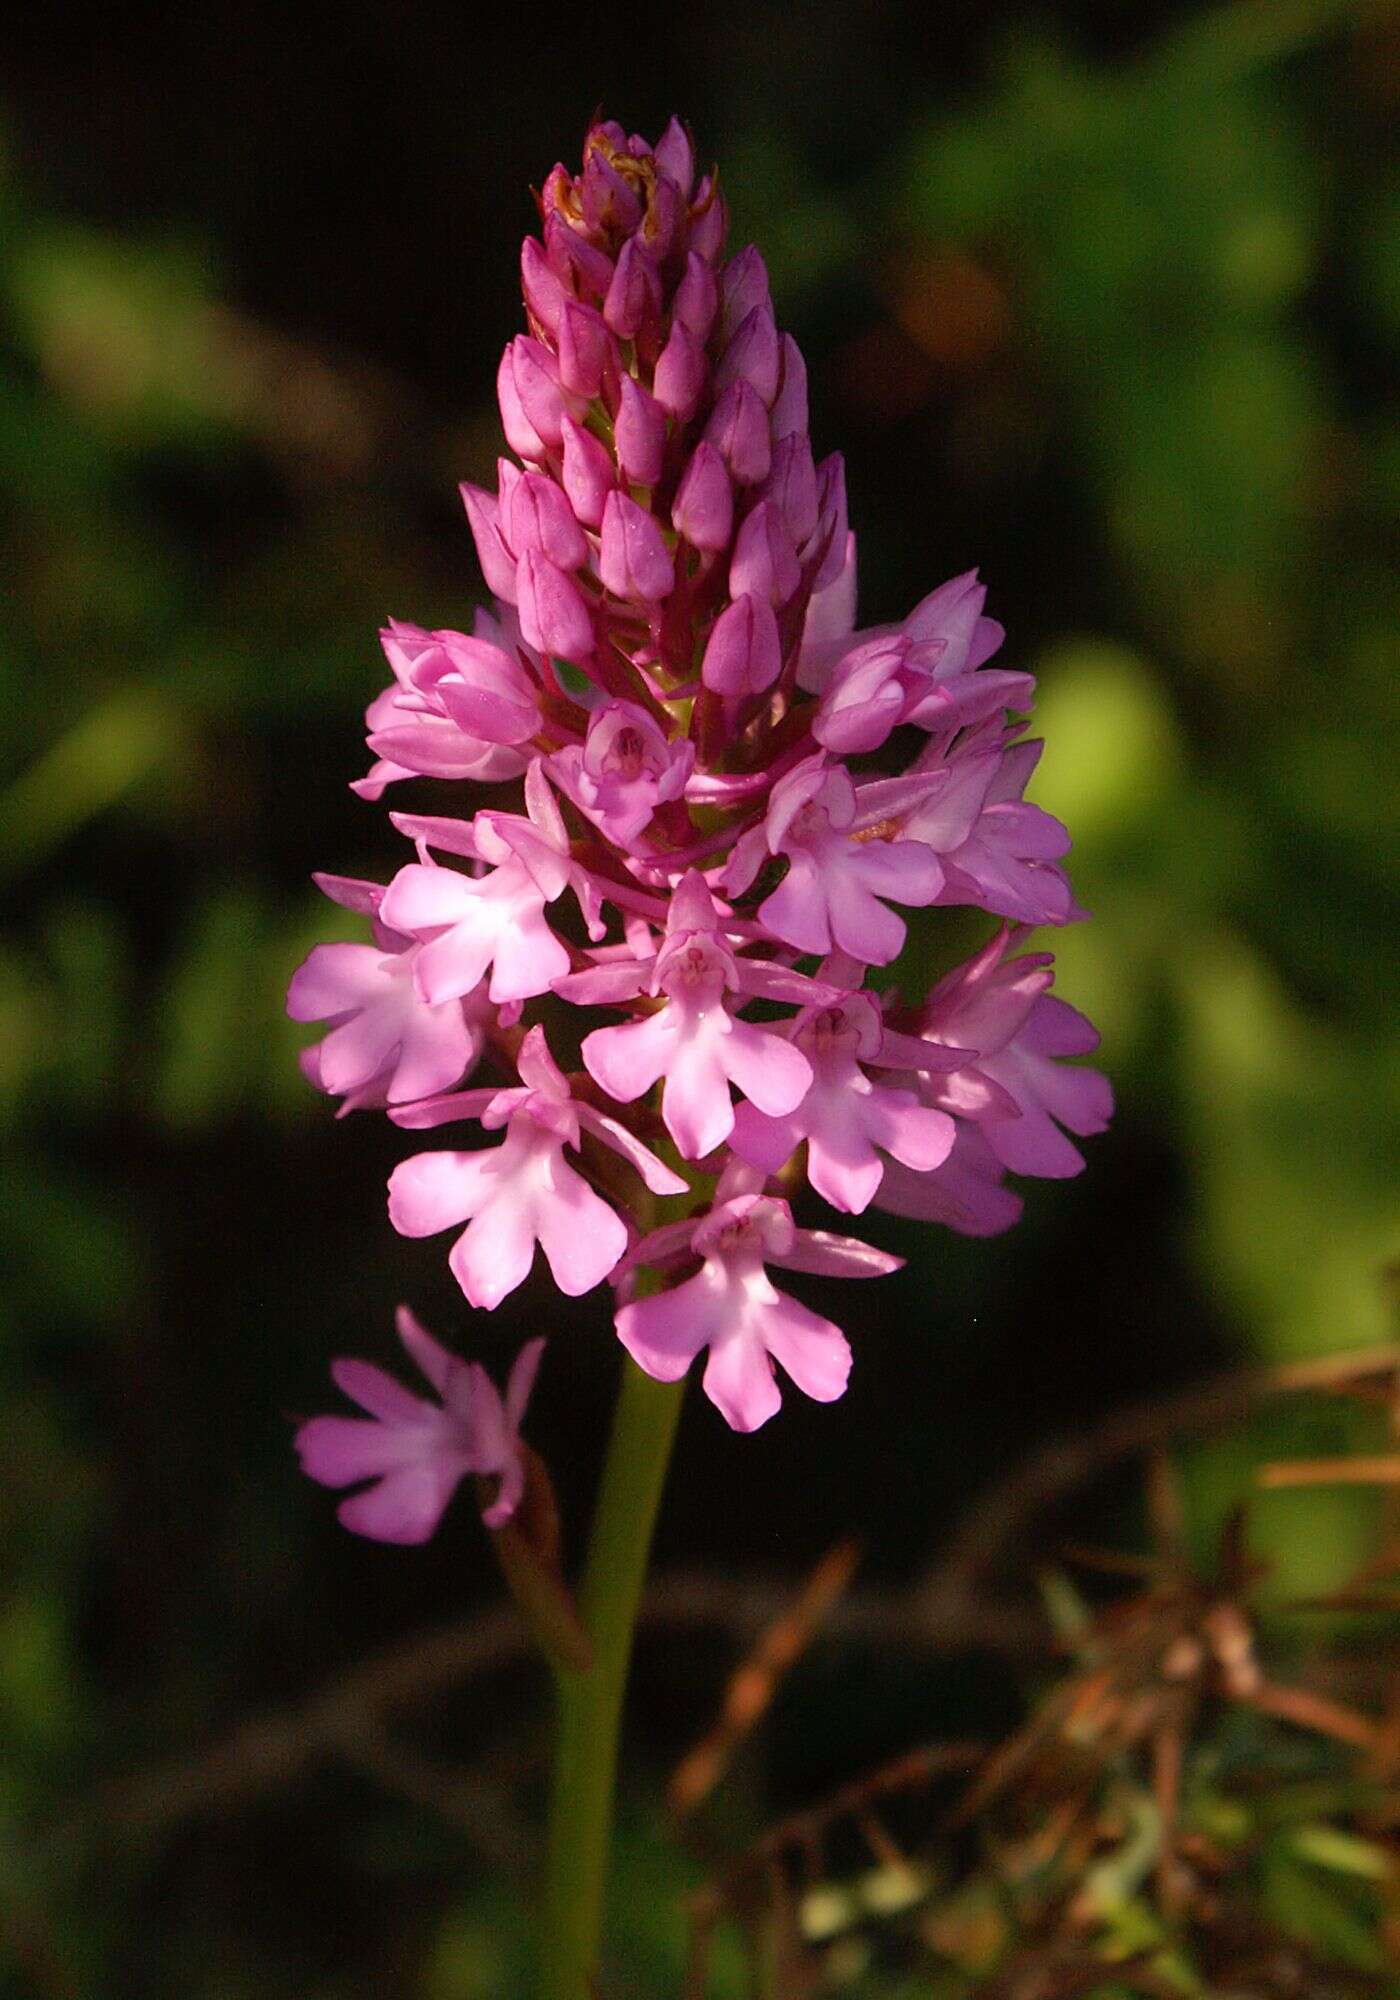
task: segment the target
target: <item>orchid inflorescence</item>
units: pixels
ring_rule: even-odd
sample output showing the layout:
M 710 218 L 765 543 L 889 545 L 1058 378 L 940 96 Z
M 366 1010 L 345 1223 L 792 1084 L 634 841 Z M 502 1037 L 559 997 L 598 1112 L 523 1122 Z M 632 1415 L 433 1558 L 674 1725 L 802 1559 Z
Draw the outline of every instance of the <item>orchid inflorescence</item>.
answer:
M 654 147 L 609 121 L 588 131 L 581 174 L 556 166 L 538 198 L 543 227 L 521 252 L 527 326 L 502 355 L 497 391 L 507 445 L 494 494 L 466 484 L 462 495 L 492 603 L 467 633 L 392 622 L 381 638 L 394 681 L 367 710 L 372 769 L 354 788 L 369 800 L 409 777 L 520 787 L 510 801 L 462 818 L 391 812 L 417 853 L 386 886 L 318 875 L 324 894 L 370 919 L 373 942 L 318 945 L 292 979 L 289 1013 L 330 1029 L 302 1058 L 308 1078 L 349 1110 L 379 1108 L 408 1130 L 477 1124 L 500 1144 L 414 1153 L 390 1177 L 390 1220 L 408 1237 L 458 1230 L 449 1265 L 470 1303 L 490 1310 L 527 1278 L 538 1245 L 560 1290 L 573 1297 L 613 1280 L 618 1338 L 649 1375 L 673 1381 L 707 1348 L 704 1390 L 735 1430 L 754 1430 L 780 1406 L 774 1363 L 811 1398 L 840 1397 L 852 1358 L 842 1331 L 776 1287 L 769 1268 L 871 1278 L 901 1261 L 848 1235 L 796 1226 L 791 1204 L 803 1184 L 847 1216 L 879 1208 L 981 1237 L 1009 1228 L 1022 1208 L 1004 1174 L 1063 1177 L 1084 1165 L 1070 1137 L 1102 1131 L 1112 1107 L 1105 1078 L 1062 1062 L 1097 1046 L 1090 1023 L 1052 993 L 1052 955 L 1019 951 L 1026 930 L 1081 918 L 1062 867 L 1069 835 L 1023 795 L 1042 746 L 1021 734 L 1033 678 L 989 664 L 1003 641 L 974 570 L 937 588 L 900 623 L 855 630 L 856 564 L 840 455 L 813 462 L 802 355 L 776 326 L 764 262 L 752 247 L 725 261 L 726 209 L 713 174 L 696 179 L 690 137 L 674 120 Z M 499 1479 L 488 1520 L 505 1520 L 519 1491 L 518 1422 L 540 1349 L 524 1349 L 504 1405 L 481 1369 L 454 1361 L 404 1313 L 401 1337 L 443 1402 L 429 1405 L 365 1364 L 338 1362 L 336 1379 L 369 1416 L 315 1419 L 298 1434 L 306 1470 L 329 1485 L 377 1481 L 341 1508 L 346 1526 L 385 1540 L 423 1540 L 466 1471 Z M 906 908 L 963 905 L 1002 920 L 991 940 L 915 1005 L 866 981 L 902 953 Z M 573 1008 L 614 1016 L 579 1037 Z M 510 1080 L 461 1088 L 486 1063 Z

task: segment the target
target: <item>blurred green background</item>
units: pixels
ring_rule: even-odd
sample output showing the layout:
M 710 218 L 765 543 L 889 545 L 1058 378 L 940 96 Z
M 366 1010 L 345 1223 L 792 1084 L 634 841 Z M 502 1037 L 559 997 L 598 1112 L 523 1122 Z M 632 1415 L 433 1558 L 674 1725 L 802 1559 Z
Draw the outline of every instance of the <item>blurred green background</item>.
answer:
M 678 108 L 723 170 L 738 244 L 757 241 L 811 369 L 815 443 L 846 451 L 867 619 L 895 617 L 944 576 L 979 562 L 1014 663 L 1041 675 L 1039 801 L 1071 825 L 1075 887 L 1094 919 L 1056 939 L 1062 993 L 1099 1022 L 1121 1111 L 1078 1183 L 1029 1185 L 1023 1226 L 990 1244 L 887 1226 L 911 1264 L 858 1324 L 854 1386 L 834 1411 L 795 1405 L 754 1440 L 688 1408 L 658 1560 L 735 1580 L 801 1577 L 840 1534 L 858 1536 L 871 1593 L 919 1575 L 966 1504 L 1039 1440 L 1221 1365 L 1371 1345 L 1394 1333 L 1396 1037 L 1400 231 L 1400 16 L 1386 7 L 1057 4 L 560 11 L 474 24 L 443 0 L 324 13 L 218 1 L 113 19 L 99 45 L 63 10 L 7 22 L 0 121 L 0 1243 L 0 1564 L 0 1993 L 193 1999 L 514 1994 L 547 1688 L 514 1656 L 429 1704 L 397 1758 L 317 1756 L 213 1809 L 139 1815 L 110 1784 L 201 1753 L 252 1714 L 283 1713 L 351 1663 L 498 1598 L 488 1552 L 465 1505 L 427 1552 L 356 1544 L 293 1467 L 289 1420 L 324 1405 L 331 1354 L 389 1355 L 397 1299 L 498 1364 L 528 1331 L 557 1329 L 533 1424 L 578 1534 L 618 1359 L 597 1299 L 564 1313 L 537 1282 L 473 1328 L 437 1252 L 389 1231 L 379 1188 L 402 1143 L 379 1119 L 335 1120 L 300 1079 L 280 996 L 308 945 L 345 929 L 309 888 L 311 867 L 383 878 L 396 858 L 384 817 L 351 797 L 385 615 L 461 625 L 480 589 L 454 482 L 492 477 L 495 358 L 518 324 L 514 271 L 532 184 L 575 150 L 593 105 L 649 133 Z M 1026 1680 L 1014 1659 L 914 1657 L 851 1642 L 812 1656 L 732 1787 L 735 1837 L 922 1736 L 1006 1725 Z M 671 1989 L 678 1887 L 698 1874 L 657 1832 L 664 1773 L 712 1715 L 740 1642 L 721 1630 L 644 1641 L 627 1764 L 624 1959 L 648 1994 Z M 1375 1531 L 1370 1497 L 1266 1495 L 1251 1526 L 1280 1594 L 1334 1587 Z M 1188 1456 L 1193 1526 L 1203 1545 L 1260 1458 L 1344 1446 L 1358 1426 L 1315 1411 L 1238 1430 Z M 1136 1533 L 1135 1486 L 1100 1486 L 1077 1525 L 1098 1538 Z

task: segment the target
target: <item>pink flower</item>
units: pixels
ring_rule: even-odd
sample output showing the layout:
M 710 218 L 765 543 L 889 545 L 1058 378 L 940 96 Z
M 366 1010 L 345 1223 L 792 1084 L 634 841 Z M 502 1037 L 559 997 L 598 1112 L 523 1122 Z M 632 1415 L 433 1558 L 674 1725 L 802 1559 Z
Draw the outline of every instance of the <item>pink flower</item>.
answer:
M 774 936 L 802 952 L 825 953 L 835 948 L 866 964 L 889 964 L 903 947 L 906 926 L 879 898 L 888 897 L 914 907 L 933 903 L 943 883 L 937 857 L 920 842 L 860 836 L 879 823 L 889 810 L 889 786 L 864 787 L 860 799 L 847 771 L 820 752 L 802 762 L 772 787 L 762 840 L 769 853 L 788 857 L 788 875 L 758 908 L 758 919 Z M 743 893 L 763 858 L 758 836 L 739 842 L 724 881 L 730 893 Z
M 1082 916 L 1060 862 L 1070 848 L 1070 837 L 1060 822 L 1021 797 L 1043 747 L 1034 741 L 1005 746 L 999 717 L 960 735 L 946 757 L 939 744 L 931 741 L 913 767 L 941 780 L 900 821 L 900 832 L 929 846 L 940 858 L 944 879 L 937 901 L 944 905 L 971 904 L 1032 927 L 1065 923 Z
M 343 1357 L 331 1364 L 334 1383 L 368 1415 L 364 1417 L 320 1416 L 300 1425 L 294 1441 L 305 1473 L 330 1488 L 373 1482 L 338 1507 L 338 1518 L 350 1531 L 391 1544 L 418 1544 L 430 1539 L 460 1481 L 469 1474 L 500 1481 L 496 1497 L 482 1512 L 487 1526 L 498 1529 L 513 1515 L 524 1489 L 524 1471 L 518 1432 L 545 1343 L 538 1338 L 523 1346 L 512 1368 L 504 1400 L 481 1366 L 452 1357 L 402 1305 L 395 1320 L 403 1346 L 441 1401 L 417 1397 L 375 1365 Z
M 728 1138 L 734 1123 L 731 1082 L 770 1115 L 783 1116 L 795 1109 L 811 1083 L 812 1071 L 806 1057 L 773 1030 L 736 1019 L 724 997 L 747 980 L 755 993 L 765 984 L 766 969 L 738 959 L 724 938 L 718 912 L 702 877 L 692 870 L 674 892 L 669 909 L 665 942 L 649 966 L 623 963 L 572 976 L 556 988 L 568 999 L 623 999 L 644 989 L 667 996 L 664 1007 L 640 1020 L 594 1031 L 583 1041 L 582 1056 L 591 1075 L 618 1103 L 634 1102 L 663 1076 L 662 1119 L 684 1158 L 701 1159 Z M 796 975 L 789 976 L 793 992 L 805 990 Z M 769 978 L 767 990 L 778 998 Z
M 563 1158 L 565 1146 L 578 1150 L 584 1128 L 627 1159 L 656 1194 L 683 1194 L 688 1186 L 615 1120 L 574 1099 L 550 1053 L 540 1026 L 525 1036 L 518 1059 L 521 1087 L 463 1092 L 404 1108 L 394 1114 L 397 1123 L 419 1130 L 461 1117 L 479 1118 L 485 1130 L 506 1129 L 503 1145 L 483 1152 L 423 1152 L 400 1163 L 389 1179 L 390 1221 L 404 1236 L 429 1236 L 466 1221 L 469 1225 L 454 1245 L 448 1263 L 472 1305 L 490 1310 L 528 1277 L 537 1244 L 542 1248 L 556 1284 L 568 1296 L 580 1296 L 607 1277 L 627 1249 L 627 1228 L 619 1216 Z
M 613 700 L 592 713 L 583 746 L 570 746 L 550 760 L 550 768 L 563 789 L 611 842 L 628 849 L 649 825 L 659 805 L 681 798 L 696 761 L 691 741 L 670 741 L 652 715 L 636 704 Z
M 927 1172 L 941 1165 L 952 1148 L 955 1126 L 949 1114 L 922 1104 L 915 1092 L 873 1080 L 863 1065 L 881 1061 L 881 1017 L 872 995 L 850 991 L 836 1005 L 808 1011 L 794 1027 L 793 1039 L 812 1065 L 813 1083 L 795 1110 L 784 1118 L 767 1117 L 747 1102 L 738 1107 L 730 1145 L 740 1158 L 770 1174 L 780 1170 L 804 1139 L 807 1144 L 807 1176 L 813 1188 L 836 1208 L 858 1215 L 875 1197 L 885 1171 L 884 1152 L 911 1169 Z M 939 1061 L 950 1065 L 959 1059 L 940 1051 Z M 884 1058 L 897 1067 L 899 1058 Z
M 570 860 L 567 833 L 538 761 L 532 764 L 526 780 L 527 817 L 481 811 L 471 824 L 436 821 L 439 845 L 449 839 L 454 823 L 461 833 L 458 849 L 494 866 L 476 879 L 439 865 L 419 863 L 402 868 L 387 888 L 380 910 L 386 923 L 423 943 L 413 970 L 418 994 L 431 1006 L 472 991 L 490 971 L 489 996 L 493 1002 L 519 1001 L 544 992 L 569 969 L 569 953 L 546 924 L 543 910 L 571 885 L 584 893 L 580 875 Z
M 409 623 L 393 620 L 380 637 L 396 681 L 366 710 L 369 746 L 379 760 L 352 788 L 368 800 L 378 799 L 387 785 L 415 775 L 489 782 L 517 776 L 528 760 L 522 749 L 540 727 L 539 690 L 506 647 L 507 631 L 482 612 L 471 637 L 455 631 L 430 632 Z M 503 618 L 513 625 L 513 614 L 503 611 Z
M 1026 706 L 1035 685 L 1032 677 L 1021 672 L 979 672 L 1005 639 L 1002 626 L 982 614 L 986 593 L 974 569 L 952 579 L 928 595 L 900 625 L 830 634 L 814 645 L 810 633 L 799 666 L 799 685 L 822 696 L 816 732 L 823 742 L 829 732 L 837 737 L 831 748 L 856 748 L 840 740 L 843 732 L 857 727 L 857 712 L 879 686 L 892 681 L 903 696 L 896 719 L 931 729 L 944 728 L 953 717 L 965 725 L 980 720 L 997 708 Z M 832 570 L 841 571 L 847 553 L 843 547 Z
M 755 1430 L 776 1412 L 782 1399 L 772 1365 L 777 1361 L 799 1389 L 816 1401 L 833 1401 L 844 1392 L 851 1363 L 850 1348 L 838 1327 L 774 1288 L 765 1264 L 833 1275 L 868 1277 L 895 1271 L 902 1261 L 849 1238 L 795 1228 L 787 1202 L 748 1191 L 717 1202 L 700 1221 L 668 1226 L 642 1241 L 633 1257 L 639 1263 L 692 1254 L 702 1259 L 701 1270 L 670 1290 L 624 1305 L 616 1316 L 618 1336 L 639 1366 L 661 1381 L 678 1380 L 702 1348 L 710 1348 L 703 1387 L 732 1429 Z
M 930 1080 L 925 1089 L 932 1100 L 967 1114 L 969 1088 L 984 1093 L 975 1112 L 990 1150 L 1001 1164 L 1017 1173 L 1060 1179 L 1083 1170 L 1084 1159 L 1060 1127 L 1083 1137 L 1106 1129 L 1113 1107 L 1111 1086 L 1096 1070 L 1064 1066 L 1062 1059 L 1091 1053 L 1098 1045 L 1098 1034 L 1083 1016 L 1047 991 L 1053 979 L 1051 953 L 1006 957 L 1013 933 L 1005 926 L 980 953 L 937 985 L 916 1018 L 918 1035 L 944 1045 L 977 1050 L 975 1064 Z
M 1002 1185 L 1005 1171 L 978 1126 L 958 1122 L 951 1154 L 938 1168 L 920 1173 L 894 1161 L 888 1166 L 874 1201 L 877 1208 L 912 1220 L 936 1222 L 970 1237 L 987 1237 L 1004 1232 L 1018 1222 L 1024 1205 L 1021 1197 Z
M 405 1102 L 449 1089 L 476 1063 L 483 1045 L 483 994 L 477 993 L 433 1006 L 422 1001 L 413 976 L 421 945 L 382 924 L 377 915 L 384 893 L 379 885 L 320 876 L 317 883 L 331 899 L 371 916 L 375 943 L 335 943 L 315 946 L 291 980 L 286 1005 L 292 1020 L 329 1022 L 329 1031 L 320 1043 L 303 1053 L 303 1071 L 317 1088 L 346 1100 L 343 1111 Z

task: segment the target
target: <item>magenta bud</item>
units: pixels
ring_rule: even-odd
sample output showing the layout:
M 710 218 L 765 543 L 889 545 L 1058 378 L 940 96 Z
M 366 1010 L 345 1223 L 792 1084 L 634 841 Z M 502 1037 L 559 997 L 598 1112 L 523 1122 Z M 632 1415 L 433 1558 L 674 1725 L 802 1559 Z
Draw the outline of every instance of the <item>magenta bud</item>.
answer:
M 770 500 L 762 500 L 751 511 L 740 524 L 729 574 L 730 596 L 753 595 L 778 608 L 788 602 L 801 583 L 801 571 L 792 539 L 779 511 Z
M 762 489 L 761 498 L 772 500 L 780 512 L 796 547 L 801 548 L 813 534 L 818 524 L 819 508 L 817 478 L 809 440 L 805 433 L 797 433 L 781 438 L 774 447 L 772 470 Z
M 567 415 L 562 422 L 563 452 L 562 483 L 576 519 L 589 528 L 597 529 L 601 523 L 607 495 L 617 483 L 613 460 L 599 439 Z
M 771 305 L 770 283 L 765 263 L 755 246 L 749 245 L 729 261 L 720 276 L 720 328 L 723 341 L 729 342 L 754 308 L 762 304 Z
M 728 386 L 720 397 L 706 426 L 704 436 L 721 453 L 737 485 L 757 484 L 767 477 L 771 463 L 771 443 L 767 411 L 753 385 L 742 379 Z
M 702 662 L 702 679 L 705 686 L 723 697 L 728 713 L 749 696 L 765 691 L 777 679 L 781 669 L 781 646 L 775 615 L 768 601 L 740 594 L 720 615 L 711 631 Z
M 459 489 L 466 510 L 480 565 L 488 590 L 506 603 L 515 603 L 515 562 L 505 544 L 499 528 L 498 504 L 496 498 L 484 490 L 468 482 L 463 482 Z
M 781 359 L 779 388 L 770 413 L 772 434 L 775 440 L 794 434 L 807 432 L 809 427 L 806 367 L 799 349 L 791 335 L 783 334 L 780 341 Z
M 534 472 L 519 477 L 501 511 L 506 540 L 518 557 L 533 549 L 563 570 L 577 569 L 585 562 L 588 552 L 587 544 L 566 496 L 552 480 Z
M 688 422 L 698 406 L 706 379 L 707 365 L 702 345 L 684 322 L 676 316 L 666 345 L 656 363 L 652 389 L 658 403 L 682 423 Z
M 543 461 L 547 454 L 545 444 L 529 420 L 516 382 L 512 341 L 505 349 L 497 376 L 498 401 L 503 428 L 508 444 L 522 458 L 538 462 Z
M 567 301 L 561 310 L 558 334 L 558 361 L 560 382 L 565 389 L 590 400 L 599 395 L 609 363 L 612 340 L 600 314 L 592 308 L 574 301 Z
M 561 421 L 564 413 L 579 414 L 571 410 L 558 378 L 557 364 L 547 348 L 531 337 L 520 335 L 510 344 L 511 370 L 517 395 L 526 421 L 547 447 L 558 448 L 561 442 Z
M 585 660 L 595 647 L 590 613 L 574 584 L 555 564 L 536 550 L 527 550 L 518 560 L 516 586 L 521 632 L 526 642 L 544 653 L 575 661 Z
M 547 223 L 552 219 L 558 219 L 570 196 L 572 177 L 562 162 L 557 162 L 546 177 L 541 192 L 541 209 Z
M 584 221 L 590 230 L 598 234 L 614 231 L 623 235 L 636 229 L 642 219 L 642 207 L 638 196 L 596 145 L 587 145 L 583 172 L 578 183 L 579 202 Z M 620 139 L 613 142 L 616 150 L 623 150 Z
M 648 200 L 647 211 L 640 234 L 654 258 L 662 262 L 672 249 L 684 210 L 683 198 L 677 187 L 667 179 L 658 176 L 653 182 Z
M 686 270 L 678 286 L 673 304 L 673 319 L 684 323 L 702 347 L 708 338 L 718 311 L 718 285 L 713 269 L 693 248 L 688 254 Z
M 772 403 L 778 387 L 780 371 L 780 346 L 771 303 L 765 301 L 754 307 L 740 325 L 720 358 L 716 371 L 716 382 L 721 389 L 743 378 L 751 383 L 766 406 Z
M 813 550 L 825 549 L 813 585 L 814 591 L 825 589 L 841 575 L 846 565 L 848 526 L 847 502 L 843 455 L 832 452 L 818 468 L 819 523 L 813 539 Z
M 674 587 L 674 566 L 660 529 L 653 516 L 616 489 L 607 496 L 602 520 L 598 571 L 607 590 L 626 601 L 647 604 L 659 603 Z
M 613 261 L 606 253 L 586 240 L 562 215 L 547 212 L 544 227 L 545 248 L 550 265 L 563 279 L 572 275 L 580 288 L 599 299 L 606 293 L 614 272 Z
M 689 239 L 691 248 L 709 263 L 714 263 L 722 250 L 728 223 L 726 207 L 713 176 L 705 176 L 699 183 L 691 206 Z
M 638 384 L 630 374 L 622 374 L 620 386 L 620 401 L 615 423 L 615 437 L 618 463 L 625 479 L 630 483 L 650 487 L 660 479 L 666 440 L 666 413 L 656 399 Z
M 502 456 L 497 459 L 497 520 L 508 543 L 510 538 L 505 532 L 505 524 L 508 519 L 511 497 L 516 486 L 524 475 L 512 459 Z
M 603 306 L 604 317 L 609 327 L 623 339 L 633 339 L 647 320 L 659 312 L 661 292 L 659 275 L 653 260 L 634 236 L 623 244 Z
M 693 147 L 688 134 L 674 115 L 654 147 L 654 157 L 658 167 L 677 188 L 682 197 L 688 197 L 693 180 L 694 162 Z
M 522 245 L 521 262 L 522 291 L 528 308 L 534 320 L 553 339 L 557 340 L 562 309 L 570 295 L 561 279 L 551 267 L 541 244 L 533 237 L 526 237 Z
M 678 533 L 693 547 L 709 552 L 719 552 L 728 546 L 733 527 L 733 489 L 724 461 L 713 445 L 702 440 L 696 447 L 683 474 L 672 509 L 672 521 Z

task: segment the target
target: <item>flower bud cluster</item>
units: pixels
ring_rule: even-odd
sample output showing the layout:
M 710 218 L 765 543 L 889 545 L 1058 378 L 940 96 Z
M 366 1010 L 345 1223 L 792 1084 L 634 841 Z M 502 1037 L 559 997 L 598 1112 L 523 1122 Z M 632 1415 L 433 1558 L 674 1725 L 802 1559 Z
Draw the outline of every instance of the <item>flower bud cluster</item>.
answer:
M 1063 1062 L 1096 1046 L 1090 1024 L 1051 993 L 1051 955 L 1019 951 L 1024 930 L 1081 918 L 1063 870 L 1067 832 L 1023 796 L 1041 746 L 1023 734 L 1032 677 L 992 665 L 1003 639 L 974 570 L 936 588 L 901 623 L 855 630 L 856 558 L 840 455 L 813 458 L 803 357 L 777 325 L 764 262 L 752 247 L 725 259 L 726 207 L 713 174 L 697 178 L 689 135 L 674 121 L 654 146 L 608 122 L 589 130 L 580 174 L 556 166 L 540 193 L 541 231 L 521 252 L 526 329 L 506 345 L 496 383 L 506 444 L 493 490 L 461 489 L 491 603 L 466 634 L 392 623 L 382 638 L 393 680 L 367 714 L 372 769 L 355 787 L 370 799 L 409 777 L 511 787 L 468 817 L 391 813 L 416 851 L 384 886 L 319 878 L 328 895 L 370 916 L 374 943 L 319 946 L 292 980 L 290 1013 L 330 1028 L 303 1060 L 309 1079 L 350 1108 L 378 1107 L 407 1129 L 476 1125 L 499 1142 L 415 1153 L 390 1178 L 390 1220 L 407 1236 L 456 1231 L 450 1266 L 470 1302 L 490 1309 L 526 1278 L 538 1247 L 561 1291 L 573 1296 L 613 1279 L 618 1336 L 643 1369 L 669 1380 L 706 1349 L 705 1389 L 733 1427 L 750 1431 L 779 1406 L 774 1363 L 807 1395 L 829 1401 L 844 1389 L 851 1355 L 840 1331 L 774 1287 L 769 1267 L 874 1276 L 899 1261 L 848 1236 L 795 1226 L 791 1209 L 804 1184 L 846 1216 L 881 1208 L 983 1236 L 1009 1227 L 1022 1205 L 1004 1175 L 1073 1175 L 1084 1163 L 1071 1138 L 1103 1130 L 1112 1102 L 1103 1076 Z M 907 909 L 968 905 L 1002 921 L 985 947 L 911 1004 L 877 984 L 905 945 Z M 481 1064 L 492 1081 L 462 1089 Z

